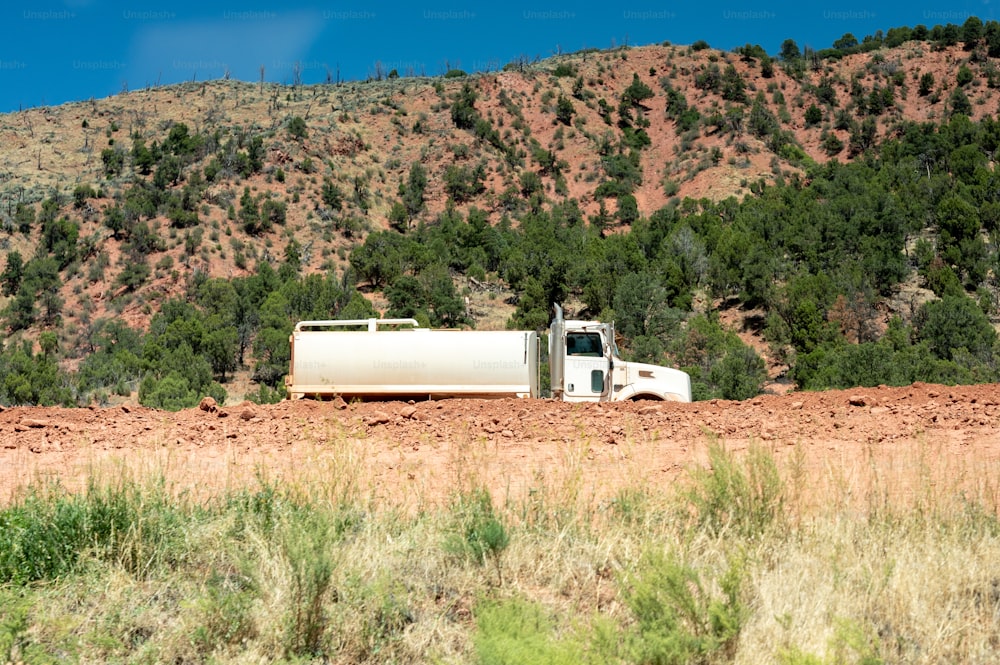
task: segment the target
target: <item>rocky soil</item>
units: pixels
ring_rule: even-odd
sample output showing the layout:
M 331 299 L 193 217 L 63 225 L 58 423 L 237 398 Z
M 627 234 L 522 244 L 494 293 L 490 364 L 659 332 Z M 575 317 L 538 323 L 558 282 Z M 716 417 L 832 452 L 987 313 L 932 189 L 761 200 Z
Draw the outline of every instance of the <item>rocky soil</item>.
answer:
M 745 402 L 570 404 L 541 400 L 447 400 L 411 403 L 356 403 L 305 401 L 220 407 L 210 403 L 174 414 L 131 406 L 86 409 L 10 408 L 0 411 L 0 502 L 10 502 L 29 486 L 56 482 L 75 491 L 89 482 L 162 478 L 169 490 L 201 500 L 263 481 L 289 483 L 331 494 L 348 492 L 416 510 L 443 501 L 458 484 L 483 483 L 498 496 L 517 501 L 556 494 L 599 505 L 625 486 L 683 481 L 694 466 L 706 463 L 708 442 L 715 437 L 736 453 L 758 444 L 772 451 L 793 490 L 820 506 L 832 497 L 852 497 L 862 510 L 891 493 L 919 501 L 960 491 L 995 506 L 1000 498 L 1000 386 L 990 385 L 952 387 L 918 384 L 908 387 L 761 396 Z

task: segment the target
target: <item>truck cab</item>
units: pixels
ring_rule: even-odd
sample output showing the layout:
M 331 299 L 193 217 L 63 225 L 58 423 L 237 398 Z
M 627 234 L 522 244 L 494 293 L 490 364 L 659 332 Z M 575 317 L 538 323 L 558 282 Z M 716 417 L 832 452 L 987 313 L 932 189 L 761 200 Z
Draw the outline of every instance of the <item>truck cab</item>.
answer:
M 554 398 L 574 402 L 605 402 L 644 399 L 691 402 L 690 377 L 683 371 L 649 364 L 630 362 L 622 360 L 614 340 L 614 327 L 612 323 L 564 319 L 561 306 L 556 305 L 549 338 L 551 389 Z

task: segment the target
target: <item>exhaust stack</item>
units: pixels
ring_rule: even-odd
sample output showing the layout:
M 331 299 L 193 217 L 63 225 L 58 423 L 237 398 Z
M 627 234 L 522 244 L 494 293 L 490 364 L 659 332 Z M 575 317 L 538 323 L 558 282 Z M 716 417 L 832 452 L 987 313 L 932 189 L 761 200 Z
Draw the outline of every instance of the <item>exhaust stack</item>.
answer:
M 562 400 L 564 391 L 565 361 L 565 327 L 562 307 L 558 304 L 554 304 L 555 316 L 550 326 L 549 345 L 549 358 L 551 391 L 553 399 Z

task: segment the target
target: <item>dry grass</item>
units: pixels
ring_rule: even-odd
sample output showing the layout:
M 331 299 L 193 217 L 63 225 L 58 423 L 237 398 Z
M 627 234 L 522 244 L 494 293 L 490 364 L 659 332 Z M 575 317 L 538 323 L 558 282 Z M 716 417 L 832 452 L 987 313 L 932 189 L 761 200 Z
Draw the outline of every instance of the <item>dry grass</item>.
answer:
M 632 662 L 650 645 L 633 594 L 648 581 L 648 555 L 668 556 L 692 576 L 706 600 L 724 602 L 725 572 L 738 563 L 741 627 L 731 649 L 708 652 L 705 663 L 887 663 L 990 662 L 999 644 L 1000 580 L 992 563 L 1000 558 L 1000 533 L 994 489 L 997 469 L 956 470 L 927 447 L 918 447 L 884 465 L 873 457 L 865 475 L 831 471 L 825 479 L 805 479 L 794 461 L 779 470 L 780 508 L 738 528 L 738 513 L 768 489 L 748 488 L 749 495 L 719 481 L 724 471 L 747 475 L 751 458 L 716 449 L 711 473 L 693 475 L 686 488 L 726 495 L 722 521 L 706 520 L 684 489 L 651 484 L 640 463 L 608 472 L 635 475 L 612 495 L 581 483 L 588 445 L 572 446 L 530 485 L 491 493 L 494 509 L 510 540 L 496 551 L 502 582 L 488 562 L 480 563 L 447 544 L 470 536 L 459 527 L 456 503 L 432 501 L 432 487 L 401 496 L 384 491 L 362 439 L 318 427 L 307 433 L 328 454 L 315 458 L 304 456 L 279 474 L 232 479 L 220 498 L 165 487 L 170 497 L 163 516 L 143 522 L 170 526 L 169 537 L 150 545 L 151 559 L 140 571 L 88 548 L 68 573 L 28 585 L 9 582 L 0 587 L 0 660 L 43 662 L 49 660 L 150 662 L 204 660 L 223 663 L 324 659 L 328 662 L 503 662 L 484 635 L 497 628 L 483 623 L 488 606 L 540 608 L 548 632 L 523 639 L 540 640 L 538 658 L 570 653 L 590 663 L 609 658 Z M 451 448 L 449 496 L 458 499 L 482 488 L 489 477 L 490 444 L 472 439 Z M 93 485 L 152 488 L 177 461 L 165 453 L 94 471 Z M 136 514 L 154 504 L 154 489 L 140 489 Z M 589 641 L 610 626 L 616 636 L 611 647 Z M 623 455 L 642 459 L 642 441 L 628 440 Z M 835 499 L 818 506 L 810 493 L 816 489 Z M 774 463 L 770 453 L 755 447 L 762 464 Z M 961 487 L 982 487 L 980 494 L 958 494 Z
M 989 662 L 997 648 L 997 579 L 990 563 L 1000 553 L 995 524 L 982 530 L 969 529 L 970 525 L 940 530 L 940 524 L 871 524 L 855 521 L 823 519 L 800 531 L 798 539 L 788 540 L 768 554 L 773 566 L 759 569 L 753 583 L 757 600 L 755 615 L 745 631 L 742 644 L 748 654 L 757 654 L 741 662 L 774 662 L 776 644 L 780 653 L 800 652 L 831 656 L 838 651 L 854 651 L 854 659 L 870 653 L 880 656 L 879 662 Z

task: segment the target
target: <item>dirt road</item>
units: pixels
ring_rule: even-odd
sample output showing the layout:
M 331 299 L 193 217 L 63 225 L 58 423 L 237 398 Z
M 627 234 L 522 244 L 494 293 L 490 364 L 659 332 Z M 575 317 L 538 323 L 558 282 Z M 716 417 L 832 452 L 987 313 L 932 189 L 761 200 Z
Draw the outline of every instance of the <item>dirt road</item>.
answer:
M 685 477 L 693 464 L 705 464 L 708 440 L 715 437 L 736 452 L 758 443 L 772 451 L 796 489 L 820 504 L 832 496 L 854 496 L 862 504 L 881 492 L 904 493 L 919 502 L 922 494 L 962 492 L 1000 505 L 1000 385 L 950 387 L 918 384 L 910 387 L 862 389 L 759 397 L 745 402 L 570 404 L 541 400 L 455 400 L 354 404 L 302 401 L 263 406 L 249 404 L 167 413 L 130 405 L 105 408 L 9 408 L 0 412 L 0 502 L 8 502 L 30 484 L 56 482 L 76 491 L 91 479 L 162 477 L 172 492 L 185 493 L 198 500 L 265 480 L 294 484 L 332 495 L 350 493 L 417 509 L 440 501 L 459 483 L 484 483 L 498 496 L 519 500 L 555 493 L 597 503 L 624 487 L 640 483 L 669 483 Z

